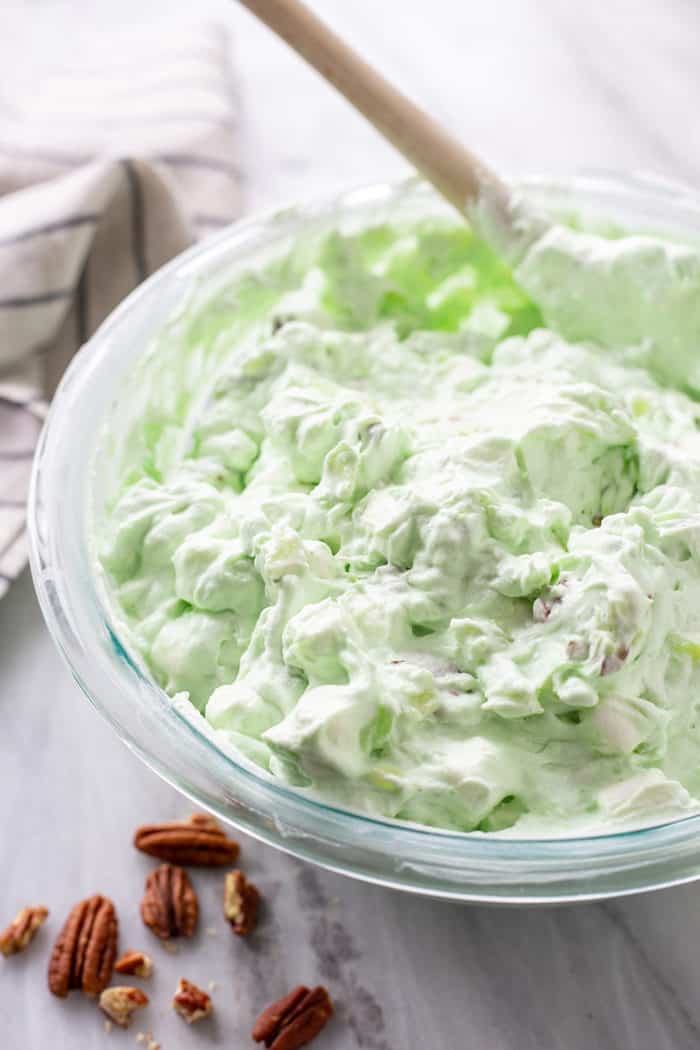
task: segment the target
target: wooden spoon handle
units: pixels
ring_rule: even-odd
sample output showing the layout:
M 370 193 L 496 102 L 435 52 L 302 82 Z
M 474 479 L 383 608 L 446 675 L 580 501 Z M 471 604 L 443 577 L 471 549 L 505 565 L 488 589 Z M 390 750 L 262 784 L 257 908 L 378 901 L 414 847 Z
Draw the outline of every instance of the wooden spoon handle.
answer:
M 509 197 L 508 189 L 491 171 L 423 111 L 402 94 L 345 43 L 299 0 L 239 0 L 242 4 L 282 38 L 328 81 L 435 186 L 438 191 L 463 213 L 485 190 L 505 208 Z

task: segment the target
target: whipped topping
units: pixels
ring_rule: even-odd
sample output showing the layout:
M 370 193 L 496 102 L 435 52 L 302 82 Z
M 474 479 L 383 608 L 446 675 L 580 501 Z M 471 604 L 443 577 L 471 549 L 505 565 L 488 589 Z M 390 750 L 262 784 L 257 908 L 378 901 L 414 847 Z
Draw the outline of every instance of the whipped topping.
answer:
M 222 291 L 169 326 L 118 403 L 110 449 L 114 496 L 98 536 L 99 556 L 124 634 L 168 693 L 188 696 L 222 744 L 288 784 L 365 812 L 447 828 L 509 835 L 580 834 L 671 819 L 700 809 L 700 740 L 695 699 L 700 680 L 700 367 L 700 261 L 691 249 L 643 237 L 605 238 L 556 226 L 532 238 L 514 274 L 463 224 L 428 220 L 400 228 L 387 225 L 303 245 L 287 259 Z

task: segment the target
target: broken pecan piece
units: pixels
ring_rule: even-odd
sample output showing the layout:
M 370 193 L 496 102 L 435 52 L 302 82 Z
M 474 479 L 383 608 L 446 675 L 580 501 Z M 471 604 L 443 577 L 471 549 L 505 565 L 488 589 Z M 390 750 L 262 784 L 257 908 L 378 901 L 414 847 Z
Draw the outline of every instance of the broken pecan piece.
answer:
M 185 979 L 181 978 L 172 1001 L 173 1008 L 189 1025 L 205 1018 L 211 1014 L 213 1008 L 211 997 L 200 988 Z
M 134 836 L 134 846 L 141 851 L 170 863 L 193 866 L 225 866 L 235 862 L 239 852 L 238 842 L 228 838 L 215 819 L 207 814 L 194 814 L 186 821 L 148 825 L 138 828 Z
M 119 974 L 128 975 L 145 978 L 150 976 L 152 972 L 153 966 L 151 958 L 143 952 L 133 950 L 124 954 L 114 965 L 114 971 Z
M 114 1023 L 123 1028 L 127 1028 L 135 1011 L 148 1005 L 149 999 L 141 989 L 127 986 L 112 986 L 104 990 L 100 995 L 99 1004 L 100 1008 Z
M 240 870 L 234 870 L 226 874 L 224 886 L 224 913 L 232 928 L 234 933 L 240 936 L 247 936 L 252 932 L 256 925 L 260 896 L 256 886 L 248 881 Z
M 198 898 L 185 871 L 176 865 L 164 864 L 147 876 L 141 907 L 141 914 L 144 924 L 151 929 L 154 934 L 163 940 L 179 936 L 192 937 L 198 921 Z
M 189 816 L 188 820 L 184 823 L 200 828 L 223 834 L 219 821 L 211 814 L 196 812 Z
M 6 957 L 19 953 L 26 948 L 48 916 L 48 911 L 44 906 L 22 908 L 13 921 L 0 935 L 0 953 Z
M 55 943 L 49 963 L 48 974 L 49 987 L 54 996 L 65 997 L 71 989 L 78 989 L 88 996 L 98 996 L 106 987 L 110 979 L 117 950 L 118 924 L 115 908 L 110 900 L 99 895 L 95 895 L 76 904 L 70 913 Z
M 601 676 L 605 676 L 619 671 L 623 666 L 629 655 L 629 651 L 628 647 L 624 645 L 620 645 L 615 653 L 606 655 L 602 661 L 600 671 Z
M 257 1042 L 263 1042 L 269 1050 L 297 1050 L 311 1041 L 321 1030 L 333 1014 L 333 1006 L 327 991 L 324 987 L 320 986 L 310 990 L 305 986 L 299 986 L 286 996 L 266 1008 L 256 1022 L 252 1032 L 252 1038 Z

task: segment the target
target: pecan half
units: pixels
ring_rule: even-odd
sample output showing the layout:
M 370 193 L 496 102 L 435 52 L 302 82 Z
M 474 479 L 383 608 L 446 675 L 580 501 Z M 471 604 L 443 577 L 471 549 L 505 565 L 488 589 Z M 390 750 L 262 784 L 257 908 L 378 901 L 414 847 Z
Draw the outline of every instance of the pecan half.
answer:
M 141 914 L 144 924 L 151 929 L 154 934 L 163 940 L 179 936 L 192 937 L 198 920 L 198 898 L 185 871 L 180 867 L 170 864 L 163 864 L 147 877 L 141 905 Z
M 269 1050 L 297 1050 L 311 1041 L 321 1030 L 333 1014 L 333 1006 L 327 991 L 324 987 L 319 986 L 311 990 L 304 986 L 299 986 L 286 996 L 266 1008 L 257 1020 L 252 1032 L 252 1038 L 257 1042 L 263 1042 Z
M 185 979 L 181 978 L 172 1001 L 173 1009 L 189 1024 L 198 1022 L 211 1014 L 213 1008 L 211 997 L 200 988 Z
M 70 913 L 55 943 L 49 963 L 48 974 L 49 987 L 54 996 L 65 997 L 71 989 L 78 989 L 88 996 L 97 996 L 104 990 L 110 979 L 117 950 L 118 924 L 115 908 L 110 900 L 99 895 L 95 895 L 76 904 Z
M 224 886 L 224 914 L 236 935 L 248 936 L 256 926 L 260 895 L 257 887 L 248 881 L 240 870 L 234 870 L 226 874 Z
M 139 988 L 125 986 L 112 986 L 104 990 L 100 995 L 99 1004 L 100 1008 L 114 1023 L 123 1028 L 127 1028 L 135 1011 L 148 1005 L 149 999 Z
M 6 957 L 19 953 L 26 948 L 48 916 L 48 911 L 44 906 L 22 908 L 13 921 L 0 935 L 0 953 Z
M 133 950 L 124 954 L 114 965 L 114 971 L 119 974 L 128 975 L 145 978 L 150 976 L 152 972 L 153 966 L 151 958 L 143 952 Z
M 138 828 L 134 836 L 134 846 L 141 851 L 164 861 L 176 864 L 194 866 L 226 866 L 236 861 L 239 851 L 238 843 L 228 838 L 215 819 L 208 814 L 195 814 L 185 821 L 148 825 Z

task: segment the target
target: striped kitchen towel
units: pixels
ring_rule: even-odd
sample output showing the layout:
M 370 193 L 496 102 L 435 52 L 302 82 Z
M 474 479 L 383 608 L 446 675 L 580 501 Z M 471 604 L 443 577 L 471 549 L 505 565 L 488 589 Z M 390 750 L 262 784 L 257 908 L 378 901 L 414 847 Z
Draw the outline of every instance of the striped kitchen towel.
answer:
M 241 200 L 236 148 L 237 109 L 230 66 L 231 46 L 226 26 L 213 17 L 177 19 L 161 7 L 161 15 L 137 26 L 106 29 L 98 24 L 98 4 L 86 24 L 84 5 L 62 9 L 82 14 L 65 26 L 62 41 L 37 52 L 38 23 L 47 8 L 31 6 L 25 17 L 4 21 L 0 50 L 0 418 L 0 597 L 26 564 L 25 506 L 32 456 L 50 396 L 71 356 L 119 301 L 145 277 L 201 235 L 236 218 Z

